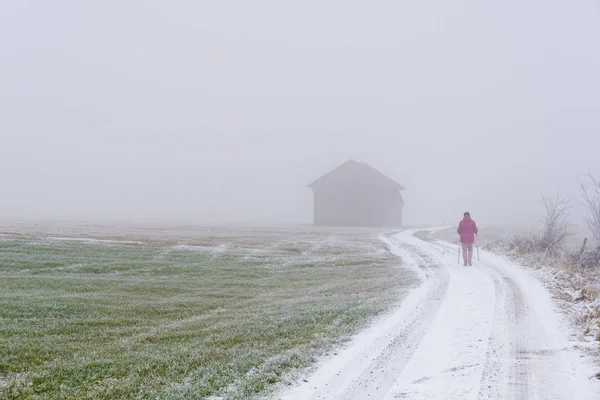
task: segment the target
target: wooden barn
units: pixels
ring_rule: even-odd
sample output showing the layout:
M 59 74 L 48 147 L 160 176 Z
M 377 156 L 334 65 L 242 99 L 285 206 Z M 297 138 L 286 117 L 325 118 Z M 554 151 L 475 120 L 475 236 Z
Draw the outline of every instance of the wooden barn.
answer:
M 402 211 L 404 203 L 401 192 L 404 188 L 399 184 L 367 164 L 350 160 L 307 186 L 313 190 L 314 204 L 314 224 L 322 226 L 388 227 L 399 227 L 402 223 Z

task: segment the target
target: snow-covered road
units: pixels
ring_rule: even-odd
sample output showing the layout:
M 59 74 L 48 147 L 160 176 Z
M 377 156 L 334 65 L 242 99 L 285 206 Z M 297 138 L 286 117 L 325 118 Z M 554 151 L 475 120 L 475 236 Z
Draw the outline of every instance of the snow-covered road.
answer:
M 383 317 L 352 340 L 350 344 L 319 364 L 314 372 L 277 397 L 285 399 L 480 399 L 600 400 L 600 381 L 592 377 L 597 371 L 591 359 L 578 352 L 569 340 L 569 327 L 558 313 L 547 290 L 524 269 L 498 256 L 481 251 L 481 260 L 472 267 L 457 266 L 457 248 L 447 243 L 420 239 L 415 236 L 416 231 L 407 231 L 383 237 L 390 250 L 402 258 L 404 265 L 415 270 L 424 282 L 406 298 L 398 309 Z

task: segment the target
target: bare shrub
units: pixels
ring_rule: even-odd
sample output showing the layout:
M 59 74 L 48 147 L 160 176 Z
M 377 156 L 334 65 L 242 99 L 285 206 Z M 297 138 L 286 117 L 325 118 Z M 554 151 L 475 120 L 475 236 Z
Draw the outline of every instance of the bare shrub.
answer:
M 600 245 L 600 180 L 590 175 L 589 174 L 587 182 L 579 181 L 580 190 L 584 201 L 584 205 L 588 213 L 583 217 L 583 221 L 586 226 L 591 232 L 596 243 Z
M 579 261 L 579 265 L 584 268 L 596 268 L 600 267 L 600 247 L 584 251 L 581 255 Z
M 543 196 L 543 201 L 546 209 L 546 213 L 543 230 L 539 239 L 539 249 L 550 254 L 555 254 L 563 250 L 566 239 L 572 235 L 572 226 L 567 222 L 569 208 L 571 209 L 569 197 L 561 197 L 558 192 L 555 199 L 549 197 Z
M 514 236 L 508 243 L 508 249 L 521 254 L 544 253 L 548 256 L 555 256 L 563 252 L 566 239 L 572 235 L 572 227 L 567 220 L 570 207 L 570 201 L 568 197 L 562 197 L 558 193 L 554 199 L 543 195 L 543 201 L 546 211 L 542 230 L 525 235 Z
M 508 250 L 511 251 L 522 254 L 530 254 L 539 251 L 539 235 L 532 233 L 528 235 L 517 235 L 511 238 L 508 244 Z

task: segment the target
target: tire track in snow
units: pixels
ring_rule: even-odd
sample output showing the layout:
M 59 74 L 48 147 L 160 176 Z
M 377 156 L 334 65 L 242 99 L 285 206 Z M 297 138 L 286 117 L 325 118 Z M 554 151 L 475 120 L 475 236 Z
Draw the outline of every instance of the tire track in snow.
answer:
M 523 298 L 519 288 L 508 278 L 493 270 L 489 270 L 493 277 L 496 301 L 492 331 L 488 345 L 488 350 L 480 384 L 479 399 L 502 399 L 525 400 L 529 398 L 529 380 L 528 367 L 522 354 L 523 349 L 527 347 L 524 332 L 524 325 Z
M 402 324 L 386 346 L 383 352 L 367 366 L 368 373 L 362 374 L 352 382 L 339 398 L 348 399 L 365 398 L 371 396 L 375 398 L 383 398 L 394 384 L 411 358 L 429 329 L 430 325 L 446 294 L 449 280 L 447 271 L 434 263 L 427 255 L 419 253 L 415 248 L 407 251 L 391 245 L 391 252 L 402 257 L 403 261 L 420 268 L 426 275 L 429 281 L 430 289 L 424 299 L 411 313 L 408 319 Z M 331 398 L 332 392 L 328 391 L 322 399 Z
M 527 340 L 526 311 L 523 294 L 514 281 L 507 277 L 502 278 L 510 294 L 507 314 L 513 317 L 511 324 L 511 354 L 510 379 L 509 381 L 512 386 L 512 393 L 514 400 L 525 400 L 529 399 L 529 367 L 526 354 L 529 344 Z
M 508 333 L 501 328 L 507 325 L 505 310 L 506 306 L 503 288 L 498 277 L 493 278 L 495 303 L 492 328 L 492 333 L 489 339 L 485 365 L 484 366 L 480 382 L 479 399 L 497 399 L 501 398 L 502 390 L 502 377 L 500 371 L 504 371 L 505 363 L 503 355 L 505 350 L 505 345 L 508 341 Z

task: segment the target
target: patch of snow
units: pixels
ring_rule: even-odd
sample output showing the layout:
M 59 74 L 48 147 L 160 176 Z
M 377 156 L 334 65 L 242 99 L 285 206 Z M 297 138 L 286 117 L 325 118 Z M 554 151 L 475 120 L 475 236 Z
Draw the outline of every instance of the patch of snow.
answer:
M 143 244 L 143 242 L 136 241 L 120 240 L 98 239 L 94 238 L 76 237 L 47 237 L 48 240 L 60 241 L 64 241 L 81 242 L 91 244 Z
M 222 253 L 226 252 L 229 246 L 228 244 L 221 244 L 217 246 L 192 245 L 178 245 L 172 246 L 172 249 L 177 250 L 181 250 L 201 252 L 216 253 Z

